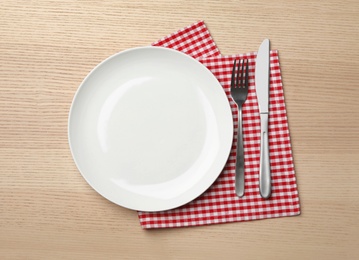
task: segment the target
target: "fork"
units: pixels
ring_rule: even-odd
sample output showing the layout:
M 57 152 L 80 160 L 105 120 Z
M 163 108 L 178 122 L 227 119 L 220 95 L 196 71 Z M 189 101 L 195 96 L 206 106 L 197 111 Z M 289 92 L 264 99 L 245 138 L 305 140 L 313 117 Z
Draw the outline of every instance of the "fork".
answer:
M 242 122 L 242 106 L 247 98 L 248 90 L 248 59 L 243 60 L 238 62 L 237 69 L 236 66 L 236 59 L 234 62 L 231 79 L 231 93 L 232 97 L 236 103 L 238 108 L 238 123 L 237 146 L 237 155 L 235 173 L 235 189 L 237 196 L 242 197 L 244 196 L 244 154 Z

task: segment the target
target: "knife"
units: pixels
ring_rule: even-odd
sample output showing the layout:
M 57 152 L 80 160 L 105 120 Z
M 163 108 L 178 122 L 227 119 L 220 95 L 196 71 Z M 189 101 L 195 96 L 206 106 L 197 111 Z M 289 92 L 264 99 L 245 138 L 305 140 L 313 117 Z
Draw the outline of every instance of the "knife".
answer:
M 265 39 L 260 46 L 257 54 L 255 70 L 255 78 L 256 92 L 258 101 L 260 116 L 261 127 L 260 150 L 260 158 L 259 181 L 259 188 L 262 198 L 269 198 L 271 194 L 271 175 L 270 168 L 269 151 L 268 128 L 269 106 L 269 73 L 270 69 L 269 58 L 269 52 L 270 44 L 269 39 Z

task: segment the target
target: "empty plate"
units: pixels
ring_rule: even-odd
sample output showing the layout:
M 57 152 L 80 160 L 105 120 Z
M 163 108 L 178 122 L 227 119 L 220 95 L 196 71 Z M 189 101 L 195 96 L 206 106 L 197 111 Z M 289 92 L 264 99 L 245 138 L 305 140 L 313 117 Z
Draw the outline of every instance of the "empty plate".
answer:
M 111 201 L 126 208 L 143 211 L 158 211 L 171 209 L 192 201 L 210 187 L 221 172 L 228 158 L 232 143 L 233 131 L 233 123 L 230 105 L 222 86 L 210 71 L 198 61 L 178 51 L 160 47 L 140 47 L 121 52 L 110 57 L 94 68 L 84 80 L 77 91 L 72 104 L 69 116 L 69 142 L 73 158 L 80 172 L 87 182 L 101 195 Z

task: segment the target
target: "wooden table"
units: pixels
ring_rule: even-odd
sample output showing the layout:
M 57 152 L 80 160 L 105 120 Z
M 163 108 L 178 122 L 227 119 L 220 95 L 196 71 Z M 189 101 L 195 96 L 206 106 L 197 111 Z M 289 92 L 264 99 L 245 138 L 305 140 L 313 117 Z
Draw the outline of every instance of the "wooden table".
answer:
M 156 1 L 94 1 L 88 0 L 34 1 L 2 0 L 0 11 L 0 259 L 359 259 L 359 118 L 357 114 L 359 98 L 359 0 L 300 1 L 273 0 L 239 1 L 193 1 L 160 0 Z M 263 38 L 271 38 L 272 49 L 279 49 L 295 164 L 302 210 L 302 216 L 275 219 L 187 228 L 145 231 L 140 228 L 136 212 L 112 204 L 93 191 L 79 174 L 70 154 L 67 138 L 67 118 L 73 96 L 81 81 L 94 66 L 110 55 L 128 48 L 145 45 L 203 18 L 222 53 L 229 54 L 256 51 Z

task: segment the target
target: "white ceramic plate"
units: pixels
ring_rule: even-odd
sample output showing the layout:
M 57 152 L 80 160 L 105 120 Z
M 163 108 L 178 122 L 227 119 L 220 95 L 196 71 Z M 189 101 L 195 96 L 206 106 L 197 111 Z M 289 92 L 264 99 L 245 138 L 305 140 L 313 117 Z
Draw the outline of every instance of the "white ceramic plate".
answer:
M 178 207 L 193 200 L 206 190 L 216 179 L 225 165 L 232 145 L 233 123 L 229 102 L 221 85 L 209 70 L 198 61 L 178 51 L 159 47 L 140 47 L 115 54 L 101 63 L 91 71 L 81 84 L 74 98 L 69 116 L 69 143 L 74 160 L 83 177 L 97 192 L 112 202 L 127 208 L 143 211 L 159 211 Z

